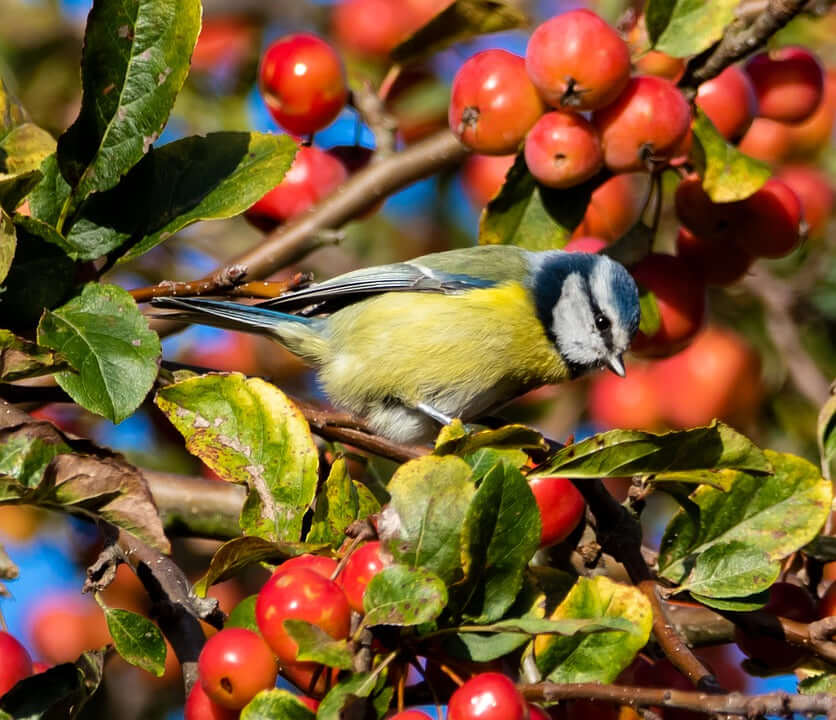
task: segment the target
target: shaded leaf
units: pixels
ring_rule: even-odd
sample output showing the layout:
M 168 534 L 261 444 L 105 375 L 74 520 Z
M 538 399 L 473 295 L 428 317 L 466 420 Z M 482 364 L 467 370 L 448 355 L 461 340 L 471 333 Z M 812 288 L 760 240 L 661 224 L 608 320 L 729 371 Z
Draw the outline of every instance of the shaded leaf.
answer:
M 548 450 L 548 445 L 541 434 L 532 428 L 517 424 L 506 425 L 501 428 L 468 432 L 459 419 L 448 425 L 443 427 L 436 440 L 434 453 L 438 455 L 455 454 L 461 456 L 469 455 L 484 447 L 490 447 L 496 449 L 515 449 Z
M 358 518 L 359 508 L 359 498 L 357 490 L 348 473 L 345 458 L 338 458 L 332 465 L 328 477 L 317 495 L 312 526 L 305 540 L 310 543 L 319 543 L 339 547 L 345 539 L 345 529 Z
M 529 250 L 559 249 L 564 246 L 584 216 L 592 192 L 603 180 L 598 177 L 569 189 L 556 189 L 548 188 L 537 183 L 526 167 L 523 155 L 519 154 L 498 195 L 491 200 L 483 211 L 479 222 L 479 244 L 507 244 L 519 246 Z
M 0 381 L 11 382 L 25 378 L 36 377 L 67 368 L 66 362 L 57 354 L 22 338 L 16 336 L 9 331 L 0 329 Z
M 498 463 L 503 461 L 516 468 L 521 468 L 529 461 L 529 457 L 524 451 L 511 449 L 481 448 L 472 454 L 468 455 L 463 458 L 472 468 L 472 478 L 477 483 L 492 468 Z
M 55 152 L 56 142 L 50 134 L 33 123 L 27 122 L 15 127 L 0 140 L 0 206 L 10 211 L 17 207 L 25 196 L 41 179 L 40 167 L 45 158 Z
M 373 717 L 382 718 L 388 706 L 391 695 L 391 688 L 384 688 L 385 673 L 356 673 L 341 681 L 328 692 L 319 705 L 316 716 L 317 720 L 352 720 L 356 718 L 364 719 Z M 386 702 L 374 703 L 377 698 Z
M 533 644 L 537 667 L 550 681 L 561 683 L 592 682 L 608 683 L 613 681 L 623 669 L 631 663 L 636 654 L 648 641 L 652 625 L 652 612 L 648 599 L 636 588 L 619 584 L 603 576 L 580 578 L 552 615 L 551 620 L 574 618 L 618 618 L 628 621 L 624 631 L 607 631 L 568 637 L 550 635 L 537 637 Z
M 428 22 L 395 47 L 390 54 L 391 60 L 403 65 L 412 63 L 435 54 L 439 51 L 482 34 L 499 32 L 525 26 L 527 17 L 514 4 L 501 0 L 454 0 Z
M 698 108 L 692 124 L 694 140 L 692 153 L 694 160 L 703 179 L 702 184 L 705 191 L 714 202 L 723 203 L 745 199 L 754 193 L 764 184 L 771 174 L 769 166 L 742 153 L 719 133 L 705 113 Z
M 56 456 L 63 453 L 71 453 L 72 449 L 64 440 L 58 431 L 48 422 L 32 422 L 24 425 L 14 422 L 8 424 L 4 421 L 0 430 L 0 474 L 16 481 L 23 491 L 36 488 L 41 484 L 47 467 Z
M 129 663 L 157 676 L 161 678 L 165 671 L 166 643 L 158 627 L 148 619 L 136 613 L 122 609 L 104 608 L 105 619 L 115 647 L 121 657 Z
M 187 450 L 202 460 L 224 480 L 246 484 L 250 490 L 241 515 L 242 529 L 248 534 L 279 542 L 297 542 L 301 539 L 303 516 L 313 501 L 318 479 L 318 454 L 307 423 L 299 411 L 281 391 L 261 379 L 248 379 L 239 373 L 221 374 L 212 373 L 177 382 L 158 391 L 155 402 L 185 438 Z
M 230 613 L 224 625 L 225 628 L 234 627 L 248 629 L 260 635 L 260 633 L 255 614 L 255 606 L 257 599 L 257 594 L 253 594 L 240 601 Z
M 780 573 L 781 565 L 779 561 L 770 559 L 766 552 L 757 547 L 738 541 L 715 544 L 696 556 L 692 568 L 677 590 L 687 590 L 700 597 L 719 598 L 739 598 L 767 590 L 777 579 Z
M 826 402 L 819 413 L 817 427 L 817 435 L 822 471 L 825 478 L 832 479 L 832 467 L 836 457 L 836 393 Z
M 68 256 L 75 257 L 75 248 L 53 227 L 47 223 L 37 218 L 20 214 L 16 214 L 13 219 L 17 228 L 50 244 L 61 249 Z
M 294 695 L 287 691 L 273 688 L 269 690 L 264 690 L 258 693 L 241 711 L 240 720 L 275 720 L 279 718 L 283 720 L 315 720 L 316 715 Z
M 348 670 L 353 669 L 353 656 L 346 639 L 336 640 L 319 627 L 302 620 L 288 619 L 283 621 L 284 627 L 288 634 L 298 645 L 297 660 L 300 661 L 320 663 L 330 667 Z
M 495 632 L 518 633 L 533 635 L 547 634 L 552 635 L 569 636 L 608 631 L 637 632 L 634 623 L 628 619 L 620 617 L 610 617 L 603 615 L 599 618 L 584 616 L 580 617 L 548 618 L 523 617 L 504 620 L 481 626 L 478 632 Z
M 5 279 L 11 267 L 15 252 L 17 240 L 15 227 L 11 217 L 0 206 L 0 284 Z
M 652 475 L 648 478 L 653 484 L 659 486 L 664 490 L 668 489 L 664 485 L 697 485 L 704 484 L 725 491 L 729 489 L 735 480 L 737 470 L 693 470 L 678 472 L 665 472 Z M 690 491 L 686 488 L 681 488 L 685 495 Z M 676 497 L 679 490 L 672 490 L 672 494 Z
M 525 645 L 530 639 L 529 635 L 518 633 L 500 632 L 485 634 L 467 632 L 469 633 L 460 633 L 446 640 L 444 646 L 447 653 L 474 662 L 488 662 L 503 657 Z
M 657 332 L 661 324 L 661 314 L 655 294 L 651 291 L 647 290 L 643 290 L 640 295 L 639 299 L 640 305 L 640 321 L 639 330 L 647 336 L 652 336 Z
M 560 449 L 548 463 L 547 469 L 539 470 L 538 474 L 547 475 L 559 474 L 572 478 L 588 478 L 731 468 L 769 473 L 771 467 L 763 452 L 745 437 L 723 423 L 714 421 L 710 426 L 660 434 L 625 430 L 615 430 L 599 434 Z
M 822 478 L 815 467 L 801 458 L 766 450 L 766 456 L 774 468 L 774 474 L 763 476 L 740 472 L 729 490 L 724 492 L 708 487 L 699 487 L 690 497 L 700 512 L 690 514 L 680 510 L 669 523 L 662 541 L 658 563 L 660 576 L 679 584 L 688 576 L 697 558 L 716 545 L 738 542 L 759 549 L 772 561 L 776 561 L 801 548 L 816 536 L 827 518 L 832 496 L 830 483 Z
M 367 626 L 383 625 L 410 626 L 432 621 L 442 612 L 447 603 L 447 590 L 441 578 L 422 567 L 412 568 L 402 565 L 391 565 L 375 575 L 367 586 L 363 598 L 365 613 L 363 623 Z
M 52 226 L 57 224 L 64 202 L 68 199 L 70 192 L 70 186 L 63 177 L 58 166 L 57 156 L 53 153 L 43 161 L 40 168 L 41 178 L 39 182 L 33 189 L 28 198 L 30 211 L 33 217 Z
M 189 60 L 200 29 L 201 6 L 198 0 L 97 0 L 88 16 L 82 58 L 82 103 L 78 118 L 58 140 L 58 159 L 62 174 L 73 187 L 62 214 L 69 218 L 88 195 L 111 188 L 148 150 L 160 135 L 189 68 Z
M 734 20 L 734 12 L 739 0 L 649 0 L 645 13 L 648 35 L 656 50 L 675 57 L 686 57 L 697 54 L 708 48 L 720 39 L 726 26 Z
M 755 594 L 736 598 L 713 598 L 691 593 L 691 597 L 695 600 L 707 606 L 717 610 L 735 612 L 747 612 L 763 608 L 769 600 L 769 591 L 767 590 Z
M 524 570 L 539 546 L 541 531 L 540 513 L 536 501 L 525 477 L 513 466 L 501 461 L 485 475 L 472 500 L 462 527 L 462 554 L 466 583 L 460 591 L 457 587 L 456 595 L 466 616 L 480 623 L 495 621 L 503 616 L 513 603 L 522 586 Z
M 836 537 L 828 535 L 819 535 L 804 547 L 803 550 L 806 554 L 824 563 L 836 561 Z
M 439 457 L 426 456 L 405 463 L 398 468 L 387 488 L 391 496 L 389 504 L 383 511 L 379 527 L 382 540 L 398 562 L 415 567 L 422 567 L 436 574 L 449 585 L 462 578 L 461 559 L 461 527 L 474 492 L 470 466 L 463 460 L 454 456 Z
M 85 285 L 81 293 L 59 308 L 45 313 L 38 327 L 38 344 L 59 351 L 75 371 L 56 373 L 56 381 L 73 399 L 85 408 L 118 423 L 133 413 L 146 397 L 156 378 L 161 350 L 159 338 L 148 326 L 148 322 L 128 292 L 116 286 L 91 283 Z

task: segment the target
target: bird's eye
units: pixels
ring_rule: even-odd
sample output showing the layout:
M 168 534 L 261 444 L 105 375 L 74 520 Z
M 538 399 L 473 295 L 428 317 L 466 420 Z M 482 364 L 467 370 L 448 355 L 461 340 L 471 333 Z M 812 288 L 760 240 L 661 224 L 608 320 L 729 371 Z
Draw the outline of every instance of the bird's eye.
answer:
M 609 318 L 602 314 L 598 314 L 595 318 L 595 324 L 597 329 L 601 332 L 603 332 L 610 328 L 611 324 Z

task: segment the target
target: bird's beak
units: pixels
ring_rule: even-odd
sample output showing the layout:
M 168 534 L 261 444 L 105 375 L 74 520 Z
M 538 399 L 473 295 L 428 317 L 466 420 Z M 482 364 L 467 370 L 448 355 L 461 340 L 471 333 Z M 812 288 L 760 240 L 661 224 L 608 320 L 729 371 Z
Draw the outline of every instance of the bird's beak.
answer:
M 622 358 L 620 355 L 612 355 L 607 360 L 607 365 L 612 372 L 621 377 L 625 377 L 626 373 Z

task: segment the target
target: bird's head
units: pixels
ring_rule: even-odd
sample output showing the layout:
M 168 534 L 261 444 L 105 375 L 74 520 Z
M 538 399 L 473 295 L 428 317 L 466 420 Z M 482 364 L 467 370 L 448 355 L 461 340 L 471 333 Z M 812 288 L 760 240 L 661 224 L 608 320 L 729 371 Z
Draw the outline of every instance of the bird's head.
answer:
M 619 375 L 624 376 L 622 355 L 628 348 L 639 326 L 640 312 L 638 290 L 635 282 L 625 267 L 605 255 L 553 251 L 532 254 L 533 283 L 532 288 L 540 320 L 572 375 L 576 377 L 596 368 L 608 367 Z

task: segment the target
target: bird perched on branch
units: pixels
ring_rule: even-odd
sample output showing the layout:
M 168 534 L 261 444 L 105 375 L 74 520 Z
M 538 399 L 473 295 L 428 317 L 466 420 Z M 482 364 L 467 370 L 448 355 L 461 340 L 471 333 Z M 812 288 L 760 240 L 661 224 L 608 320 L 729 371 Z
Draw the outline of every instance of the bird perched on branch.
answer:
M 531 252 L 512 246 L 482 246 L 422 256 L 411 261 L 353 271 L 255 305 L 201 298 L 156 298 L 152 305 L 180 310 L 173 318 L 267 335 L 315 367 L 324 392 L 334 404 L 363 416 L 374 431 L 398 442 L 428 441 L 452 418 L 471 420 L 489 413 L 523 393 L 541 385 L 559 383 L 604 366 L 624 376 L 622 357 L 638 328 L 640 313 L 637 286 L 624 266 L 605 256 L 557 251 Z

